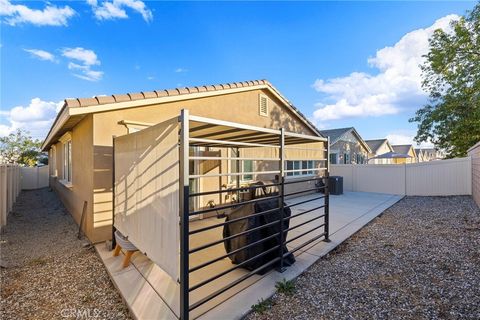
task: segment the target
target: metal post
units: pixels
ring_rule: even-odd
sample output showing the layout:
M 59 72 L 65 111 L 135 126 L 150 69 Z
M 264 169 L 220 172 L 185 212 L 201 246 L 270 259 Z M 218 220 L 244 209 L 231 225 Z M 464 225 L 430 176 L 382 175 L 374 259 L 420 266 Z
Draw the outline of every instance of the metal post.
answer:
M 112 240 L 112 245 L 111 249 L 113 250 L 114 249 L 116 245 L 116 241 L 115 234 L 116 228 L 114 227 L 115 219 L 115 140 L 116 136 L 114 134 L 112 137 L 112 236 L 111 234 Z
M 324 226 L 325 232 L 325 236 L 324 240 L 325 242 L 329 242 L 331 241 L 329 237 L 329 181 L 330 163 L 329 159 L 330 153 L 330 139 L 328 136 L 327 141 L 327 153 L 326 158 L 327 164 L 326 166 L 327 170 L 325 176 L 325 190 L 324 188 L 325 196 L 325 206 L 324 211 L 325 209 L 324 215 L 325 215 L 324 219 L 325 227 Z
M 179 153 L 179 182 L 180 186 L 179 190 L 180 218 L 180 320 L 189 320 L 189 235 L 189 153 L 189 115 L 188 110 L 182 109 L 180 117 L 180 126 Z
M 243 170 L 240 169 L 241 161 L 239 160 L 235 160 L 236 162 L 236 166 L 237 172 L 235 173 L 239 173 Z M 236 178 L 236 188 L 239 189 L 240 187 L 240 179 L 241 179 L 240 175 L 237 175 Z M 240 202 L 241 201 L 240 196 L 240 190 L 237 190 L 236 195 L 237 197 L 236 202 Z M 235 147 L 236 157 L 239 158 L 240 156 L 240 151 L 238 147 L 236 149 Z
M 285 240 L 286 242 L 284 231 L 284 184 L 285 180 L 284 173 L 284 161 L 285 153 L 284 155 L 285 137 L 284 128 L 280 128 L 280 137 L 279 142 L 280 146 L 279 151 L 279 169 L 280 173 L 279 180 L 280 183 L 279 188 L 279 194 L 280 196 L 278 200 L 279 201 L 280 225 L 280 246 L 279 250 L 280 258 L 280 264 L 276 271 L 283 273 L 285 271 L 284 262 L 284 249 L 283 251 Z

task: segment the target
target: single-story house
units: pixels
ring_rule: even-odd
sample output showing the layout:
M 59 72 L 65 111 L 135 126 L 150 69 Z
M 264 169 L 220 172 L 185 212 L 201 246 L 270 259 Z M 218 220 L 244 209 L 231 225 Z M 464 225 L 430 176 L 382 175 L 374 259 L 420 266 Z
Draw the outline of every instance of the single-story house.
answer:
M 365 141 L 370 148 L 372 152 L 369 155 L 369 164 L 389 164 L 393 163 L 393 159 L 381 158 L 371 159 L 373 158 L 386 153 L 395 151 L 393 149 L 393 148 L 389 142 L 388 139 L 377 139 L 373 140 L 365 140 Z
M 394 158 L 393 161 L 394 164 L 412 163 L 416 163 L 417 161 L 417 156 L 415 152 L 415 150 L 412 145 L 392 145 L 393 148 L 395 153 L 398 154 L 408 155 L 410 157 L 398 158 Z
M 66 99 L 49 132 L 42 146 L 42 151 L 49 151 L 50 165 L 50 185 L 57 193 L 78 224 L 82 221 L 82 228 L 89 239 L 94 243 L 111 239 L 112 233 L 113 138 L 133 133 L 178 116 L 185 108 L 192 115 L 266 128 L 279 130 L 281 128 L 289 132 L 318 137 L 323 137 L 313 124 L 271 84 L 265 80 L 250 81 L 152 91 L 73 99 Z M 365 163 L 370 150 L 354 129 L 350 128 L 340 139 L 335 139 L 336 146 L 355 163 Z M 191 170 L 214 173 L 220 170 L 227 170 L 245 172 L 241 179 L 242 183 L 260 179 L 251 174 L 253 168 L 263 164 L 246 160 L 241 162 L 241 168 L 237 168 L 239 161 L 216 162 L 206 161 Z M 317 167 L 326 166 L 307 157 L 293 157 L 285 161 L 287 177 L 292 179 L 313 176 Z M 200 200 L 196 207 L 208 207 L 227 200 L 221 198 L 207 197 Z M 207 178 L 203 183 L 227 186 L 235 181 Z M 215 151 L 204 149 L 193 151 L 204 157 L 215 156 Z M 231 148 L 224 157 L 233 157 L 238 150 Z M 319 142 L 316 147 L 323 152 L 327 149 L 323 142 Z M 84 218 L 81 216 L 86 202 Z M 191 186 L 194 190 L 203 186 Z M 341 147 L 342 141 L 349 140 Z
M 365 164 L 368 162 L 368 158 L 372 151 L 368 145 L 359 134 L 354 127 L 350 127 L 346 128 L 341 128 L 325 130 L 320 131 L 324 136 L 328 136 L 330 139 L 330 164 Z

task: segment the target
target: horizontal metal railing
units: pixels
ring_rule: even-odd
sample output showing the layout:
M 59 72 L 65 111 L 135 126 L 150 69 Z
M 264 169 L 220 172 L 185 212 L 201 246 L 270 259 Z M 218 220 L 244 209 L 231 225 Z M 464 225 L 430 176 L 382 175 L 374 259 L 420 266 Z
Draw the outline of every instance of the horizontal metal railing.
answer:
M 188 319 L 189 313 L 253 276 L 274 266 L 282 273 L 285 259 L 302 248 L 323 238 L 328 241 L 329 208 L 328 181 L 323 185 L 318 182 L 328 176 L 328 139 L 271 129 L 254 127 L 190 115 L 182 110 L 180 135 L 181 225 L 181 282 L 181 301 L 180 306 L 182 319 Z M 188 149 L 192 147 L 235 148 L 237 157 L 219 152 L 217 156 L 196 154 L 191 156 Z M 218 190 L 211 190 L 190 192 L 190 182 L 216 177 L 219 181 Z M 202 218 L 204 214 L 223 211 L 217 218 L 228 216 L 225 220 L 190 228 L 190 218 L 196 216 Z M 197 173 L 189 170 L 192 160 L 194 165 L 200 161 L 218 161 L 220 168 L 218 172 Z M 275 176 L 271 183 L 243 186 L 240 180 L 245 176 L 259 176 Z M 239 154 L 239 148 L 264 148 L 271 151 L 264 158 Z M 213 265 L 240 253 L 245 253 L 245 258 L 231 266 L 225 266 L 220 270 Z M 251 240 L 227 250 L 217 250 L 221 245 L 244 236 L 249 237 L 253 236 Z M 233 231 L 229 230 L 218 238 L 220 228 L 226 228 L 236 223 L 251 222 L 256 222 L 247 228 Z M 216 196 L 222 199 L 225 194 L 225 200 L 220 200 L 220 205 L 209 207 L 200 207 L 197 202 Z M 246 161 L 266 163 L 264 170 L 259 166 L 255 166 L 247 172 L 240 172 Z M 228 218 L 229 211 L 248 208 L 252 211 L 237 217 Z M 190 304 L 190 298 L 192 292 L 198 297 L 201 288 L 209 293 Z M 301 196 L 324 191 L 322 195 L 310 195 L 306 198 L 291 199 L 285 204 L 285 197 Z M 227 172 L 222 170 L 222 161 L 236 161 Z M 246 271 L 226 283 L 227 275 L 234 278 L 233 271 L 246 268 Z M 300 168 L 294 169 L 285 161 L 302 161 Z M 260 202 L 268 202 L 269 206 L 261 211 Z M 306 187 L 294 185 L 308 182 L 316 184 Z M 302 152 L 309 152 L 309 159 L 302 159 Z M 316 149 L 311 143 L 325 143 Z M 231 187 L 221 187 L 227 179 Z M 262 196 L 257 196 L 259 188 L 264 190 Z M 289 215 L 284 214 L 292 208 L 296 210 Z M 294 151 L 289 153 L 290 160 L 284 156 L 287 151 Z M 297 206 L 310 203 L 305 209 Z M 250 192 L 250 197 L 239 197 Z M 287 239 L 287 233 L 294 230 L 292 234 Z M 226 198 L 234 193 L 237 197 Z M 194 124 L 193 128 L 188 127 L 190 122 Z M 236 179 L 236 184 L 232 184 L 232 179 Z M 190 267 L 191 260 L 196 262 Z M 290 185 L 292 190 L 285 190 Z M 192 274 L 196 275 L 190 280 Z
M 227 205 L 199 210 L 190 212 L 189 215 L 192 216 L 206 213 L 219 210 L 234 208 L 240 206 L 257 202 L 256 199 L 251 199 L 253 200 L 248 200 Z M 276 195 L 274 196 L 265 197 L 264 200 L 280 198 L 280 195 Z
M 320 229 L 324 228 L 327 223 L 325 210 L 327 205 L 323 203 L 295 214 L 263 224 L 235 234 L 200 245 L 189 250 L 188 255 L 196 254 L 227 241 L 259 231 L 286 221 L 290 221 L 301 216 L 321 210 L 320 214 L 285 229 L 228 252 L 220 254 L 189 268 L 189 274 L 202 270 L 233 255 L 260 245 L 270 240 L 281 238 L 282 232 L 285 236 L 287 232 L 307 226 L 324 219 L 321 223 L 287 240 L 286 237 L 276 245 L 251 257 L 242 262 L 225 269 L 198 282 L 188 288 L 188 292 L 194 291 L 225 276 L 234 271 L 244 267 L 257 260 L 279 250 L 279 249 Z M 282 199 L 288 196 L 299 195 L 323 190 L 326 194 L 296 201 L 291 201 L 283 207 L 290 208 L 303 204 L 323 199 L 329 196 L 326 185 L 283 194 L 268 195 L 261 197 L 212 208 L 189 211 L 189 216 L 196 215 L 217 210 L 235 209 L 242 205 L 251 204 L 274 199 Z M 190 312 L 264 269 L 278 263 L 287 256 L 315 241 L 327 237 L 324 229 L 320 234 L 316 235 L 294 248 L 267 262 L 237 279 L 231 282 L 189 306 Z M 317 182 L 324 177 L 314 177 L 306 179 L 298 179 L 286 182 L 274 183 L 263 185 L 255 185 L 236 188 L 194 193 L 189 194 L 190 198 L 207 195 L 246 190 L 253 190 L 273 186 L 281 189 L 287 184 L 311 182 Z M 198 228 L 189 231 L 189 236 L 200 235 L 204 232 L 217 228 L 224 227 L 239 221 L 258 217 L 278 212 L 280 207 L 259 212 L 253 212 L 245 216 Z

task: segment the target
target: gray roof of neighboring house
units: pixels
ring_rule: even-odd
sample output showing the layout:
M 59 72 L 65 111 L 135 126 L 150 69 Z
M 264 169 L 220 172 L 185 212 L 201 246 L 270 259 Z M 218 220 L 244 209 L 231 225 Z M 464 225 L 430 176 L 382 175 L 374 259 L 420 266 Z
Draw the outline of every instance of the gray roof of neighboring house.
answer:
M 371 159 L 384 159 L 401 158 L 412 158 L 410 155 L 406 154 L 402 154 L 394 152 L 388 152 L 374 157 Z
M 383 143 L 387 142 L 388 144 L 388 140 L 386 139 L 376 139 L 374 140 L 365 140 L 365 141 L 372 151 L 374 154 L 383 144 Z
M 411 147 L 412 149 L 412 145 L 392 145 L 392 149 L 393 148 L 395 153 L 404 154 L 408 154 L 410 149 Z
M 333 144 L 342 136 L 346 133 L 352 131 L 350 130 L 354 129 L 353 127 L 350 127 L 346 128 L 341 128 L 325 130 L 320 130 L 321 133 L 325 136 L 331 137 L 330 138 L 330 143 Z
M 424 150 L 420 148 L 416 148 L 418 149 L 414 149 L 416 154 L 417 154 L 417 156 L 421 154 L 419 153 L 423 153 Z
M 341 128 L 325 130 L 320 130 L 321 134 L 330 138 L 330 145 L 332 145 L 338 141 L 343 135 L 349 132 L 351 132 L 357 137 L 361 144 L 363 144 L 365 148 L 369 152 L 371 152 L 371 148 L 369 146 L 358 133 L 355 129 L 354 127 L 348 127 L 346 128 Z

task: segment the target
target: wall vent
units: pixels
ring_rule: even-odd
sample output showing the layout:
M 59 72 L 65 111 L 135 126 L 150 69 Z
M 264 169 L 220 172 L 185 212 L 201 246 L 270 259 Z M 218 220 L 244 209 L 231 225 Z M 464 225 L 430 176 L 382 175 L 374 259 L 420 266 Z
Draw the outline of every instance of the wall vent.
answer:
M 268 99 L 266 95 L 260 94 L 259 97 L 259 114 L 262 116 L 268 116 Z

